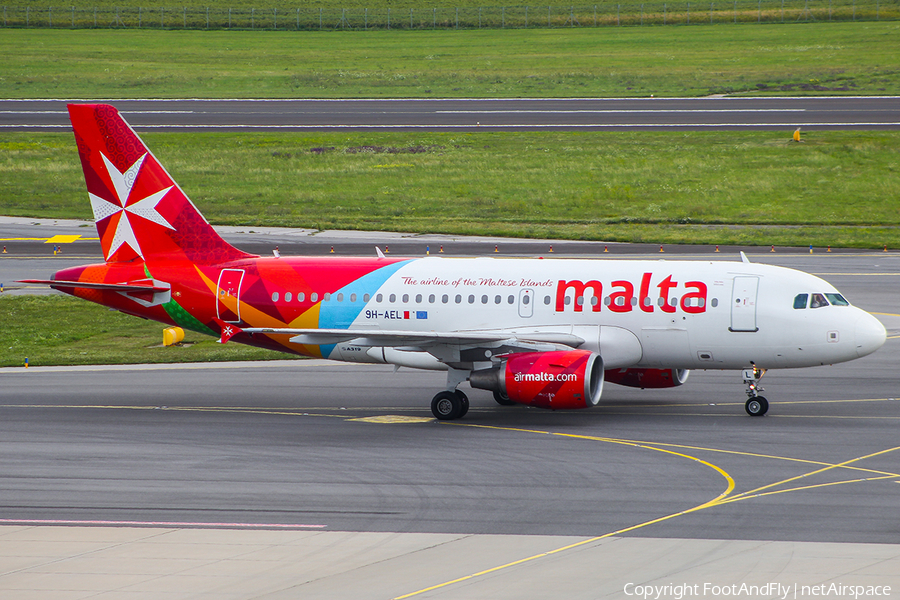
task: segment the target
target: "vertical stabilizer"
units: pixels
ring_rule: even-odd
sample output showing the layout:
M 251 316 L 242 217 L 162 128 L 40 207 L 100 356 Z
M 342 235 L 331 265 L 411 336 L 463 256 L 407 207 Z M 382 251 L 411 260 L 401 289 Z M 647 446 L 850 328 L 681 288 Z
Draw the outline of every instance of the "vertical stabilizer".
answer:
M 228 244 L 215 231 L 113 106 L 101 104 L 69 104 L 68 108 L 81 160 L 91 204 L 105 259 L 109 262 L 179 258 L 198 263 L 221 262 L 249 256 Z

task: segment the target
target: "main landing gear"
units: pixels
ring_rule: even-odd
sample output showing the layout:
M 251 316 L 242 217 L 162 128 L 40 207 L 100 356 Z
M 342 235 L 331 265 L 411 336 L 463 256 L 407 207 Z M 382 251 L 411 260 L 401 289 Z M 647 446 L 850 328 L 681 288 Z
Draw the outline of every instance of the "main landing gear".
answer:
M 469 411 L 469 400 L 465 393 L 457 389 L 458 385 L 467 379 L 471 370 L 448 367 L 446 389 L 435 395 L 431 404 L 431 409 L 435 418 L 439 420 L 453 420 L 463 417 Z
M 743 382 L 748 386 L 746 391 L 748 398 L 745 404 L 745 410 L 751 416 L 762 416 L 766 414 L 769 404 L 765 397 L 757 394 L 764 389 L 758 385 L 766 370 L 759 368 L 751 362 L 752 368 L 742 370 Z
M 468 412 L 469 408 L 469 401 L 466 395 L 461 391 L 457 389 L 452 391 L 442 391 L 435 395 L 431 404 L 431 409 L 434 416 L 439 420 L 451 420 L 460 418 Z

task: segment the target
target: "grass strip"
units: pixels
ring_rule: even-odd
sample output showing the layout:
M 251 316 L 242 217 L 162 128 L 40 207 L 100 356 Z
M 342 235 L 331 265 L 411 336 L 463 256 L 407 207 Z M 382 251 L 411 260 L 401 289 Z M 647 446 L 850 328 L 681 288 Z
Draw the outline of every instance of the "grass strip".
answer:
M 408 132 L 274 133 L 145 133 L 144 139 L 210 221 L 214 224 L 372 230 L 664 243 L 820 246 L 875 248 L 900 246 L 900 176 L 900 132 L 824 131 L 804 133 L 799 144 L 786 132 L 525 132 L 462 133 Z M 22 216 L 91 219 L 80 166 L 70 134 L 0 133 L 0 213 Z
M 162 347 L 162 324 L 135 318 L 99 305 L 68 296 L 54 294 L 38 296 L 0 296 L 0 367 L 23 366 L 27 357 L 30 366 L 110 364 L 168 363 L 246 360 L 266 360 L 292 358 L 287 354 L 236 344 L 219 345 L 214 338 L 189 331 L 180 346 Z
M 4 30 L 0 40 L 0 52 L 5 58 L 0 80 L 0 98 L 343 98 L 372 97 L 572 97 L 699 96 L 718 93 L 900 95 L 900 39 L 898 22 L 818 22 L 783 24 L 726 24 L 683 27 L 619 27 L 583 29 L 349 32 L 82 30 Z
M 419 0 L 320 0 L 306 3 L 302 6 L 286 5 L 283 0 L 234 0 L 214 6 L 193 0 L 174 6 L 164 0 L 147 0 L 130 6 L 114 0 L 76 0 L 63 7 L 48 0 L 31 0 L 27 5 L 3 6 L 3 27 L 57 28 L 176 29 L 368 30 L 372 29 L 549 28 L 719 24 L 740 22 L 773 23 L 898 20 L 900 8 L 896 3 L 872 0 L 720 0 L 707 5 L 694 1 L 604 2 L 591 4 L 486 6 L 478 0 L 429 1 L 424 4 Z

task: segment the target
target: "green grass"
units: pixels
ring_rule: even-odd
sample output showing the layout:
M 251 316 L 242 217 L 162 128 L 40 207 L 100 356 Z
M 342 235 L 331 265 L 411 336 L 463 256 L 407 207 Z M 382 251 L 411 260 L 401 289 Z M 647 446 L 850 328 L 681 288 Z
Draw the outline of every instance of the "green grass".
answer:
M 442 133 L 420 132 L 269 133 L 146 133 L 144 139 L 209 220 L 217 224 L 406 231 L 645 242 L 867 247 L 900 246 L 900 176 L 900 132 L 805 132 L 801 144 L 791 141 L 791 129 L 780 132 L 611 132 Z M 71 134 L 0 133 L 0 195 L 5 215 L 91 219 L 91 212 Z
M 581 97 L 700 96 L 715 93 L 749 92 L 771 94 L 900 94 L 900 22 L 828 23 L 785 24 L 726 24 L 690 27 L 633 27 L 586 29 L 338 32 L 90 30 L 6 29 L 0 36 L 0 54 L 5 57 L 0 79 L 0 98 L 128 98 L 231 97 L 288 98 L 419 97 Z
M 292 355 L 236 344 L 220 345 L 211 337 L 188 331 L 182 346 L 162 347 L 162 324 L 136 318 L 73 297 L 58 295 L 43 296 L 0 296 L 0 367 L 23 366 L 27 357 L 30 366 L 95 364 L 120 364 L 287 359 Z

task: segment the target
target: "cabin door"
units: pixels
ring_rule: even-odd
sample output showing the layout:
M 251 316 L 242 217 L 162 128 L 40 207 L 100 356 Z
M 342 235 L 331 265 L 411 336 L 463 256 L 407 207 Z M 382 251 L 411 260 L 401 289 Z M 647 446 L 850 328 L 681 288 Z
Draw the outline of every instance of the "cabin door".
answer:
M 244 275 L 244 270 L 236 269 L 223 269 L 220 274 L 217 286 L 217 298 L 216 302 L 218 319 L 228 323 L 238 323 L 241 321 L 240 314 L 240 302 L 239 300 L 242 280 Z
M 743 332 L 758 332 L 757 321 L 757 298 L 759 277 L 751 276 L 735 276 L 733 286 L 733 293 L 731 303 L 731 324 L 730 331 Z

